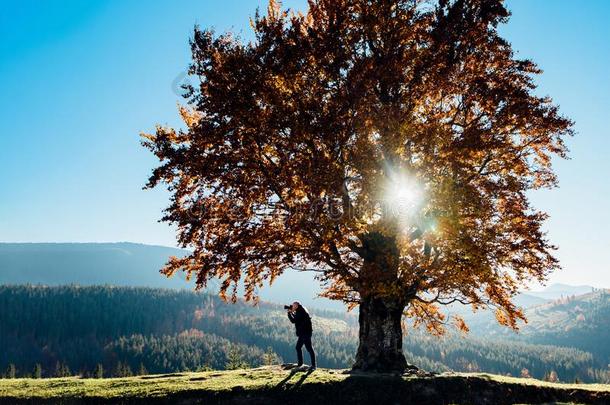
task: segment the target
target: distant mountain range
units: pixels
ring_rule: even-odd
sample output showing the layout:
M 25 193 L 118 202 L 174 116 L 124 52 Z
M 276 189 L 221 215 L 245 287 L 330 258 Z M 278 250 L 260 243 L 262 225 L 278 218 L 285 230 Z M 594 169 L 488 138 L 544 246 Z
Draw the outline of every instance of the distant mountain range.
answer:
M 43 284 L 51 286 L 69 284 L 92 285 L 106 284 L 120 286 L 138 286 L 176 288 L 189 287 L 184 280 L 178 277 L 168 278 L 159 273 L 159 270 L 171 255 L 180 256 L 186 254 L 182 250 L 173 248 L 129 243 L 0 243 L 0 284 Z
M 594 287 L 586 285 L 574 286 L 556 283 L 558 284 L 553 284 L 541 291 L 531 291 L 527 293 L 528 295 L 540 298 L 546 300 L 555 300 L 564 297 L 575 296 L 586 294 L 592 292 L 593 288 Z
M 559 299 L 566 297 L 577 296 L 589 293 L 593 291 L 595 287 L 584 285 L 578 286 L 574 286 L 563 284 L 552 284 L 540 291 L 527 291 L 516 296 L 514 300 L 517 305 L 524 308 L 534 307 L 540 305 Z
M 118 243 L 0 243 L 0 284 L 23 284 L 27 283 L 53 285 L 77 284 L 82 285 L 103 285 L 155 287 L 181 289 L 192 289 L 195 284 L 186 282 L 183 274 L 168 278 L 158 272 L 170 256 L 184 256 L 188 251 L 169 247 L 120 242 Z M 325 309 L 343 310 L 344 306 L 340 303 L 317 297 L 321 290 L 320 286 L 311 273 L 302 273 L 295 271 L 287 271 L 275 281 L 272 286 L 266 286 L 260 291 L 262 300 L 280 303 L 287 303 L 297 300 L 307 306 Z M 527 308 L 543 304 L 558 298 L 584 294 L 593 291 L 591 286 L 571 286 L 563 284 L 554 284 L 541 291 L 523 293 L 516 297 L 515 301 L 519 306 Z M 218 283 L 212 282 L 209 290 L 216 290 Z M 469 308 L 461 308 L 455 312 L 470 312 Z
M 194 282 L 187 283 L 182 272 L 170 278 L 158 273 L 170 256 L 184 256 L 188 251 L 169 247 L 139 244 L 126 242 L 116 243 L 0 243 L 0 284 L 42 284 L 51 286 L 71 284 L 86 285 L 108 285 L 184 289 L 194 289 Z M 294 271 L 287 271 L 270 286 L 265 286 L 261 291 L 261 299 L 272 302 L 283 303 L 290 303 L 297 300 L 306 306 L 328 309 L 344 310 L 343 304 L 317 297 L 321 289 L 318 282 L 313 279 L 313 274 Z M 209 290 L 216 291 L 219 284 L 216 280 L 210 283 Z

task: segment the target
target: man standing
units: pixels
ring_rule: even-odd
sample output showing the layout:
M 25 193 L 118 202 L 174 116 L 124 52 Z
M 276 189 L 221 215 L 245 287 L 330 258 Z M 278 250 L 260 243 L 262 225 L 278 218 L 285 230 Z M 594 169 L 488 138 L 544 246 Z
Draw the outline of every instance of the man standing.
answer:
M 302 346 L 304 345 L 310 356 L 311 362 L 311 366 L 308 370 L 312 371 L 316 369 L 316 364 L 315 353 L 313 349 L 311 341 L 312 333 L 312 328 L 311 317 L 305 308 L 298 302 L 294 302 L 288 309 L 288 317 L 291 323 L 295 324 L 296 334 L 298 338 L 296 346 L 298 361 L 298 365 L 299 367 L 303 365 L 303 361 Z

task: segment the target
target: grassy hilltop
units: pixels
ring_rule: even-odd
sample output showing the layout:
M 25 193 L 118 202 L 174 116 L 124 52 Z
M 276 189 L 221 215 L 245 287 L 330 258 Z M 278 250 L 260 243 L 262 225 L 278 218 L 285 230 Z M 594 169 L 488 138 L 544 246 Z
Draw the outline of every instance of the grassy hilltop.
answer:
M 173 403 L 178 404 L 319 404 L 325 403 L 378 404 L 392 403 L 461 404 L 566 403 L 610 404 L 610 385 L 590 384 L 569 385 L 549 383 L 531 379 L 524 379 L 484 374 L 447 373 L 431 377 L 406 377 L 386 375 L 350 374 L 345 370 L 319 369 L 312 373 L 285 369 L 279 366 L 269 366 L 253 369 L 156 375 L 122 378 L 98 379 L 64 378 L 42 379 L 10 379 L 0 380 L 0 404 L 74 404 L 78 403 L 147 404 Z

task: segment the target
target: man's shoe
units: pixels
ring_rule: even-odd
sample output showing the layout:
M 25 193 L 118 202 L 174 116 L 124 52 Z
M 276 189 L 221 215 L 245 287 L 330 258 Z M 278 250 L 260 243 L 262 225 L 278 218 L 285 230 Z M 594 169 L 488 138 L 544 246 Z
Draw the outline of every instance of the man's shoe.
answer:
M 309 367 L 309 371 L 314 371 L 316 370 L 316 366 L 314 365 Z

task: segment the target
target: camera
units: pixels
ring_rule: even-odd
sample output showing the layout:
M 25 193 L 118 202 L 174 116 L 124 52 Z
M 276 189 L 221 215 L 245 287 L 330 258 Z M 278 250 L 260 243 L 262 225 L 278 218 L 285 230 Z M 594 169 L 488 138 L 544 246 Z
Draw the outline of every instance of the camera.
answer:
M 284 309 L 287 310 L 291 309 L 293 307 L 290 305 L 284 305 Z

